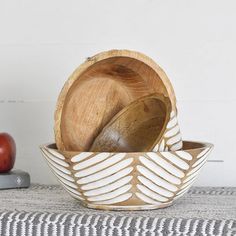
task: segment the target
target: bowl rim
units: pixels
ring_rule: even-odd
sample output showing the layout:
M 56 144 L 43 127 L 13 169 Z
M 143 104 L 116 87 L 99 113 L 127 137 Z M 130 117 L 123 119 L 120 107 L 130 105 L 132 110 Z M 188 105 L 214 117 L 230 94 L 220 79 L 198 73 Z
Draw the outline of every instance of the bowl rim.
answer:
M 191 143 L 193 144 L 200 145 L 200 147 L 189 148 L 172 151 L 155 151 L 137 152 L 98 152 L 80 151 L 61 151 L 57 149 L 56 144 L 57 143 L 48 143 L 40 145 L 39 147 L 41 150 L 46 148 L 47 149 L 55 151 L 60 153 L 63 152 L 67 152 L 71 154 L 77 155 L 83 153 L 91 153 L 95 154 L 104 153 L 117 154 L 119 153 L 134 154 L 151 153 L 171 153 L 185 151 L 185 152 L 190 151 L 199 150 L 203 150 L 207 148 L 212 149 L 213 149 L 214 145 L 212 143 L 197 141 L 183 140 L 183 143 Z

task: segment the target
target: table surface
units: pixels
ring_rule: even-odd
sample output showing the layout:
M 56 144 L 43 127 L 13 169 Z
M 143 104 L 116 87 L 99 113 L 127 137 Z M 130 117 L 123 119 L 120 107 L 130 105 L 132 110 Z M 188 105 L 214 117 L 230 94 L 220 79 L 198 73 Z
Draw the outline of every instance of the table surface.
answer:
M 215 188 L 209 187 L 192 187 L 187 194 L 178 200 L 170 207 L 163 209 L 144 211 L 107 211 L 88 209 L 84 207 L 76 200 L 72 198 L 58 185 L 44 185 L 32 184 L 30 188 L 26 189 L 2 190 L 0 192 L 0 233 L 1 231 L 1 220 L 3 221 L 4 217 L 11 222 L 15 220 L 17 215 L 18 222 L 20 218 L 19 214 L 25 217 L 28 213 L 29 220 L 33 221 L 32 214 L 48 214 L 54 217 L 53 220 L 66 215 L 72 220 L 73 217 L 86 217 L 85 223 L 87 222 L 87 218 L 100 217 L 104 223 L 104 219 L 109 220 L 109 224 L 116 224 L 116 220 L 120 222 L 125 219 L 135 220 L 135 228 L 137 228 L 137 221 L 141 222 L 146 220 L 148 222 L 155 222 L 157 230 L 159 226 L 163 228 L 163 222 L 159 222 L 160 219 L 166 221 L 173 225 L 170 220 L 176 220 L 176 225 L 180 219 L 184 224 L 190 224 L 191 221 L 201 223 L 199 227 L 203 227 L 205 224 L 206 230 L 209 230 L 210 225 L 213 225 L 221 230 L 227 230 L 223 227 L 229 227 L 231 231 L 236 233 L 236 187 L 229 188 L 219 187 Z M 146 227 L 146 225 L 139 223 L 141 228 Z M 49 223 L 52 223 L 49 218 Z

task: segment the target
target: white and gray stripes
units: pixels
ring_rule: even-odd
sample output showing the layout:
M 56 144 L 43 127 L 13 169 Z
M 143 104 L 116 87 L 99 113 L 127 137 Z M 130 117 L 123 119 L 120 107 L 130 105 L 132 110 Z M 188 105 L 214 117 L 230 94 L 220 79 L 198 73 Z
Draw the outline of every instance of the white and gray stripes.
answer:
M 176 235 L 186 236 L 193 235 L 236 235 L 236 220 L 189 219 L 173 218 L 140 217 L 120 216 L 115 216 L 99 214 L 90 214 L 58 213 L 28 212 L 23 212 L 13 211 L 11 212 L 0 212 L 0 235 L 3 236 L 7 235 L 11 236 L 30 235 L 36 236 L 41 235 L 59 236 L 63 235 L 68 236 L 80 235 L 87 236 L 102 236 L 107 235 L 118 236 L 129 235 L 133 236 L 146 235 Z

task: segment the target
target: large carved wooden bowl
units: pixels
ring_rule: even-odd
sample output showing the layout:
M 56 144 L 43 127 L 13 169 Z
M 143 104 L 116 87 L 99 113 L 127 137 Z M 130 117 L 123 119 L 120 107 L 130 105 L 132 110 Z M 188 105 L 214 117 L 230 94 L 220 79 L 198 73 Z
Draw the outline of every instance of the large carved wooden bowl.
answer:
M 184 194 L 194 182 L 207 159 L 207 157 L 213 147 L 213 144 L 205 143 L 184 141 L 182 150 L 176 151 L 128 153 L 113 153 L 103 152 L 99 153 L 91 152 L 78 152 L 58 151 L 55 144 L 47 145 L 41 147 L 41 151 L 53 173 L 61 184 L 70 195 L 78 200 L 84 205 L 91 208 L 110 210 L 140 210 L 153 209 L 167 207 Z
M 59 96 L 55 113 L 55 125 L 54 127 L 56 143 L 59 150 L 82 151 L 88 151 L 94 140 L 108 122 L 120 111 L 129 104 L 139 98 L 150 94 L 157 93 L 161 94 L 169 98 L 171 102 L 171 111 L 176 117 L 176 104 L 175 95 L 171 83 L 162 69 L 151 59 L 141 53 L 125 50 L 111 50 L 113 51 L 104 52 L 87 59 L 82 65 L 78 67 L 66 82 Z M 182 146 L 180 140 L 174 139 L 176 142 L 171 145 L 161 144 L 169 149 Z M 177 138 L 181 137 L 178 131 Z

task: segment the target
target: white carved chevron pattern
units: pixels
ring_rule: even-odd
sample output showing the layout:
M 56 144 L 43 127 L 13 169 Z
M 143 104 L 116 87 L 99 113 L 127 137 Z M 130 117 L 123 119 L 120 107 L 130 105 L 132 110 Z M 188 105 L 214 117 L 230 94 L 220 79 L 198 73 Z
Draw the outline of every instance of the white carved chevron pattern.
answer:
M 97 206 L 122 206 L 122 209 L 138 204 L 138 206 L 159 207 L 163 207 L 170 204 L 174 200 L 183 195 L 189 188 L 195 180 L 209 153 L 210 153 L 211 147 L 199 149 L 196 153 L 189 151 L 156 152 L 138 153 L 101 153 L 83 152 L 70 158 L 66 158 L 54 148 L 43 147 L 42 152 L 49 166 L 63 187 L 75 198 L 80 200 L 86 204 Z
M 176 114 L 174 110 L 171 113 L 169 122 L 168 122 L 165 133 L 164 134 L 159 143 L 154 147 L 153 151 L 157 152 L 157 151 L 161 152 L 166 151 L 173 151 L 180 150 L 182 147 L 183 146 L 181 133 L 180 134 L 180 129 L 178 123 Z
M 205 162 L 210 151 L 210 147 L 198 154 L 197 158 L 193 158 L 193 157 L 190 153 L 186 151 L 166 152 L 157 153 L 151 152 L 139 157 L 140 164 L 136 166 L 139 173 L 138 178 L 139 182 L 137 186 L 138 191 L 136 193 L 136 197 L 148 204 L 162 205 L 163 203 L 170 202 L 178 198 L 184 194 L 189 188 L 193 183 L 198 173 Z
M 72 173 L 69 169 L 69 164 L 65 161 L 65 157 L 63 156 L 59 153 L 51 149 L 45 147 L 41 149 L 42 153 L 44 156 L 49 166 L 52 170 L 54 174 L 65 189 L 74 197 L 80 200 L 85 200 L 82 196 L 82 194 L 78 191 L 78 187 Z
M 130 166 L 133 161 L 133 158 L 125 158 L 127 153 L 110 154 L 112 153 L 100 153 L 98 154 L 92 154 L 84 160 L 78 163 L 79 156 L 73 157 L 71 161 L 76 164 L 72 167 L 75 171 L 75 175 L 78 179 L 77 182 L 80 186 L 81 190 L 83 190 L 83 194 L 90 203 L 97 204 L 113 204 L 122 202 L 128 200 L 133 194 L 129 191 L 132 187 L 131 181 L 133 177 L 130 174 L 134 167 Z
M 81 153 L 71 158 L 71 162 L 73 163 L 73 167 L 71 171 L 69 169 L 69 164 L 65 161 L 63 155 L 61 159 L 60 153 L 53 153 L 53 150 L 45 149 L 44 148 L 43 153 L 49 165 L 58 179 L 69 193 L 80 200 L 84 200 L 94 204 L 113 204 L 122 202 L 128 200 L 133 195 L 130 191 L 132 187 L 131 181 L 134 177 L 130 175 L 134 168 L 131 165 L 133 158 L 125 158 L 126 153 L 120 153 L 116 154 L 108 153 L 101 153 L 97 154 L 91 153 Z M 67 178 L 70 178 L 70 182 L 68 182 Z M 78 193 L 78 197 L 74 195 Z

